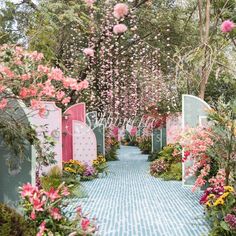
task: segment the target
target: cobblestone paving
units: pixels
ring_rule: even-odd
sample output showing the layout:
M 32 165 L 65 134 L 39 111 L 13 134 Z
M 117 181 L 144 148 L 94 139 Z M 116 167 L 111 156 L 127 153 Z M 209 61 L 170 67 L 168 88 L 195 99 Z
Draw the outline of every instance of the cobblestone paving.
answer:
M 190 189 L 182 187 L 180 182 L 173 181 L 165 182 L 150 176 L 148 172 L 149 163 L 147 161 L 147 155 L 142 155 L 138 149 L 134 147 L 122 147 L 119 151 L 119 161 L 109 163 L 110 174 L 106 177 L 89 182 L 84 183 L 89 197 L 85 199 L 73 200 L 67 210 L 69 212 L 74 210 L 75 206 L 81 205 L 84 212 L 88 212 L 90 216 L 98 218 L 99 231 L 98 235 L 105 236 L 203 236 L 207 235 L 207 226 L 203 218 L 203 208 L 198 204 L 199 194 L 193 194 Z

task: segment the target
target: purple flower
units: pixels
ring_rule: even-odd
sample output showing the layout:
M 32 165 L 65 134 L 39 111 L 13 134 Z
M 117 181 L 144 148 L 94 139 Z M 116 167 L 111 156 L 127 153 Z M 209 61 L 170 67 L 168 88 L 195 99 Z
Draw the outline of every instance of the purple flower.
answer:
M 86 176 L 86 177 L 95 175 L 96 170 L 95 169 L 94 167 L 90 165 L 86 165 L 86 170 L 85 168 L 84 176 Z
M 224 218 L 225 222 L 228 223 L 229 227 L 233 230 L 236 230 L 236 216 L 232 214 L 227 214 Z

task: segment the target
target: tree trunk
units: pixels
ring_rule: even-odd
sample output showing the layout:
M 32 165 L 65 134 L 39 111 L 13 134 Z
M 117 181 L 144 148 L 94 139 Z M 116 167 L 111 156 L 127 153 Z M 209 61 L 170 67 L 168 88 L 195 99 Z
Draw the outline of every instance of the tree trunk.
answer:
M 208 44 L 209 40 L 210 22 L 210 12 L 211 2 L 212 1 L 208 0 L 206 2 L 206 7 L 205 16 L 206 20 L 205 27 L 205 33 L 203 41 L 204 43 L 204 64 L 202 68 L 201 82 L 200 83 L 199 97 L 204 100 L 206 88 L 207 83 L 210 75 L 210 71 L 208 70 L 212 70 L 209 68 L 211 68 L 209 64 L 209 53 Z M 203 1 L 199 0 L 199 6 L 201 6 L 202 2 Z M 202 21 L 201 17 L 199 16 L 200 23 Z M 201 12 L 200 9 L 199 12 Z M 201 29 L 201 24 L 200 27 Z

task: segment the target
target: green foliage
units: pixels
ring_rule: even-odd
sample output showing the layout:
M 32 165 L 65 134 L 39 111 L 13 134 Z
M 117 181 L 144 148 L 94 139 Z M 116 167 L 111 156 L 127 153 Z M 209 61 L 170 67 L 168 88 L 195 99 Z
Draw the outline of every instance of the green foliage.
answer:
M 75 197 L 82 198 L 87 196 L 86 192 L 83 186 L 80 184 L 79 179 L 80 178 L 73 178 L 72 176 L 64 175 L 60 168 L 61 167 L 55 166 L 50 169 L 50 171 L 45 176 L 41 177 L 40 181 L 41 185 L 44 190 L 49 191 L 51 187 L 52 188 L 56 189 L 57 188 L 64 182 L 67 187 L 68 187 L 71 194 L 70 193 L 69 197 Z
M 105 155 L 106 161 L 114 161 L 118 160 L 118 156 L 117 152 L 118 148 L 117 146 L 112 146 L 108 151 L 107 149 Z
M 235 121 L 236 115 L 236 104 L 235 100 L 228 103 L 225 103 L 220 99 L 217 105 L 217 110 L 211 110 L 208 115 L 209 119 L 212 124 L 212 137 L 213 143 L 212 148 L 208 149 L 208 154 L 217 162 L 219 167 L 224 169 L 226 174 L 226 186 L 230 183 L 235 184 L 236 180 L 235 178 L 236 168 L 235 154 L 236 146 L 236 125 Z
M 36 235 L 36 230 L 25 220 L 23 216 L 22 216 L 13 209 L 4 204 L 0 203 L 0 235 L 5 236 L 29 236 Z

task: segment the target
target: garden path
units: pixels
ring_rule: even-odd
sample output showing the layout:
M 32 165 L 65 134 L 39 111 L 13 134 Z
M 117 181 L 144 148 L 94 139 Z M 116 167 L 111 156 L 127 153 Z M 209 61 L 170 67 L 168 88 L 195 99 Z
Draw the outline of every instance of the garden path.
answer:
M 148 170 L 149 164 L 147 161 L 147 155 L 142 155 L 138 148 L 122 146 L 119 152 L 119 161 L 109 163 L 110 174 L 106 177 L 83 183 L 86 189 L 89 197 L 85 199 L 74 199 L 66 211 L 73 211 L 76 206 L 81 205 L 84 212 L 88 212 L 91 217 L 96 217 L 99 228 L 99 235 L 104 236 L 198 236 L 207 235 L 207 227 L 203 217 L 203 208 L 198 204 L 199 194 L 193 194 L 190 189 L 182 187 L 180 182 L 175 181 L 165 182 L 149 175 Z

